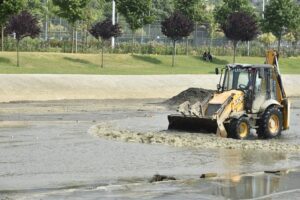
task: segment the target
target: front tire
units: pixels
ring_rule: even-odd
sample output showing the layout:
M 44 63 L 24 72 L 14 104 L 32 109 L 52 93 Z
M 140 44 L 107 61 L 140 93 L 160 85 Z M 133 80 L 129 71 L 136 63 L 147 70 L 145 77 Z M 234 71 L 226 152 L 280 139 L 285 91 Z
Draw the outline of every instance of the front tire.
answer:
M 228 130 L 229 137 L 236 139 L 238 139 L 243 140 L 248 138 L 250 134 L 250 123 L 247 117 L 242 117 L 238 119 L 232 119 L 229 125 Z
M 266 110 L 259 122 L 258 135 L 261 138 L 266 139 L 270 139 L 275 138 L 280 136 L 282 131 L 283 125 L 283 116 L 282 112 L 279 107 L 276 106 L 272 106 Z

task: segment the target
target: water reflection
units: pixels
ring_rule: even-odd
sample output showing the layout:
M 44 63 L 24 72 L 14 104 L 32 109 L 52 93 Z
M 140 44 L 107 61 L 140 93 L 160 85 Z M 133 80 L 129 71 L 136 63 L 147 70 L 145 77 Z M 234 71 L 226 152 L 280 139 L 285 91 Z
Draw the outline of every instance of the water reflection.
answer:
M 218 196 L 221 196 L 232 199 L 244 199 L 260 197 L 271 194 L 275 192 L 280 190 L 280 183 L 284 181 L 280 176 L 268 175 L 259 175 L 257 176 L 246 176 L 238 177 L 240 176 L 235 176 L 231 179 L 216 181 L 216 185 L 211 194 Z
M 224 168 L 224 170 L 220 170 L 220 172 L 224 171 L 229 177 L 236 175 L 242 174 L 246 172 L 254 172 L 268 170 L 272 170 L 280 168 L 280 169 L 285 168 L 289 168 L 292 161 L 290 161 L 291 154 L 282 153 L 278 152 L 264 152 L 262 151 L 256 152 L 252 150 L 247 151 L 243 150 L 219 150 L 218 159 L 216 159 L 220 162 L 220 166 Z

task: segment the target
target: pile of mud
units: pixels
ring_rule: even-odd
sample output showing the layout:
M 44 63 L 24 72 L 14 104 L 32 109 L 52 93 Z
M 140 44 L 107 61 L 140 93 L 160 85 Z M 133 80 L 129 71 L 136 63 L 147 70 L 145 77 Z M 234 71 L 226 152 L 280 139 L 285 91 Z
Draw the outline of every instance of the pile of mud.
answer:
M 193 104 L 197 102 L 198 101 L 202 101 L 207 97 L 214 93 L 214 91 L 201 88 L 190 88 L 186 90 L 173 97 L 172 98 L 165 101 L 164 103 L 169 105 L 172 106 L 177 106 L 185 102 L 185 101 L 189 101 Z
M 178 147 L 213 149 L 227 149 L 250 150 L 255 150 L 279 152 L 286 152 L 293 153 L 300 152 L 300 145 L 296 144 L 290 144 L 282 142 L 278 140 L 238 140 L 227 138 L 221 138 L 214 135 L 198 134 L 178 132 L 170 132 L 166 131 L 156 132 L 141 132 L 125 130 L 119 130 L 115 125 L 111 124 L 100 124 L 94 126 L 90 128 L 89 133 L 98 137 L 110 140 L 120 141 L 127 142 L 149 144 L 160 144 Z

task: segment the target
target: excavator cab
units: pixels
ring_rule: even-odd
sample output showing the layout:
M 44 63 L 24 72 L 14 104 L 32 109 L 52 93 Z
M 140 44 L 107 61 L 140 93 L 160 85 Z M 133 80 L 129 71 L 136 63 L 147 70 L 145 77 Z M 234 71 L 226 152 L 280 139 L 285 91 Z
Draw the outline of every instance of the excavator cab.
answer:
M 256 129 L 259 137 L 264 138 L 271 138 L 278 137 L 282 131 L 289 128 L 289 122 L 290 104 L 289 100 L 286 96 L 279 71 L 278 58 L 276 51 L 268 51 L 265 64 L 232 64 L 221 68 L 220 82 L 217 86 L 217 91 L 202 102 L 198 102 L 192 105 L 189 101 L 181 104 L 178 109 L 179 115 L 172 115 L 168 116 L 169 122 L 169 129 L 185 130 L 192 131 L 201 131 L 216 132 L 218 136 L 240 139 L 244 139 L 248 138 L 251 129 Z M 220 69 L 216 69 L 216 74 L 219 74 Z
M 277 92 L 276 81 L 274 74 L 274 67 L 271 65 L 261 65 L 238 64 L 234 65 L 229 65 L 222 69 L 222 73 L 220 81 L 217 88 L 219 93 L 220 93 L 232 90 L 238 90 L 244 92 L 244 106 L 247 113 L 258 113 L 265 109 L 264 104 L 267 101 L 274 100 L 280 102 L 283 96 Z M 224 71 L 224 76 L 222 75 Z

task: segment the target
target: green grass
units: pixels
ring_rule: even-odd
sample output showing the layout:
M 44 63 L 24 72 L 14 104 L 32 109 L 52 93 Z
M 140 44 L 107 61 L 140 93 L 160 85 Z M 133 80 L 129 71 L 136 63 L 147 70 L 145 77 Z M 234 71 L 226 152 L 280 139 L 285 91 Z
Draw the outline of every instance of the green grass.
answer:
M 176 66 L 171 68 L 171 56 L 151 55 L 140 55 L 118 54 L 109 54 L 105 55 L 104 68 L 100 69 L 101 56 L 96 54 L 73 54 L 24 52 L 20 53 L 20 59 L 21 67 L 16 67 L 16 52 L 0 52 L 0 73 L 3 74 L 92 74 L 133 75 L 168 74 L 199 74 L 214 73 L 214 68 L 218 66 L 223 66 L 232 61 L 232 57 L 228 56 L 219 56 L 215 58 L 213 63 L 202 61 L 199 56 L 176 56 Z M 284 58 L 280 59 L 281 71 L 288 74 L 300 74 L 300 57 L 294 58 Z M 236 62 L 241 63 L 260 64 L 264 63 L 264 57 L 238 57 Z

